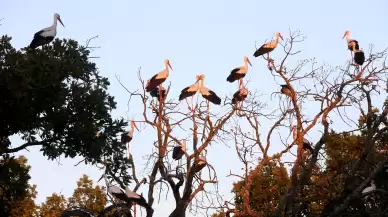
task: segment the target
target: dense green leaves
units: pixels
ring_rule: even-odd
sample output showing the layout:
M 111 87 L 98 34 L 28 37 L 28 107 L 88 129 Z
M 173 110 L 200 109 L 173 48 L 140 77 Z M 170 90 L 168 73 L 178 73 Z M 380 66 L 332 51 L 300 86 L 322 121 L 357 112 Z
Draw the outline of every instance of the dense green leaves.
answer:
M 73 40 L 56 40 L 40 49 L 32 50 L 28 48 L 17 50 L 11 46 L 11 38 L 7 36 L 2 36 L 0 42 L 0 154 L 17 152 L 26 147 L 39 145 L 43 154 L 50 159 L 54 159 L 60 156 L 71 157 L 80 156 L 84 158 L 84 162 L 93 164 L 100 163 L 103 158 L 108 158 L 112 172 L 121 177 L 127 184 L 131 178 L 127 172 L 129 165 L 125 155 L 125 145 L 119 142 L 117 138 L 123 131 L 127 124 L 121 119 L 114 119 L 111 115 L 112 110 L 117 107 L 113 97 L 106 92 L 110 82 L 105 78 L 100 76 L 95 64 L 89 60 L 90 51 Z M 26 142 L 25 144 L 10 144 L 9 137 L 16 134 L 20 135 Z

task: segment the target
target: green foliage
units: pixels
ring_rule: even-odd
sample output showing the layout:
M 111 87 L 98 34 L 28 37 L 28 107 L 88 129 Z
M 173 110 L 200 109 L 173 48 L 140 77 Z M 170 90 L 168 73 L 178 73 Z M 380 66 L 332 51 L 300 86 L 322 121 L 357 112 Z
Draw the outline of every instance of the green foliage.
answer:
M 117 136 L 124 131 L 125 123 L 122 119 L 118 120 L 113 119 L 111 115 L 112 110 L 116 108 L 115 99 L 106 92 L 110 82 L 105 78 L 100 76 L 95 64 L 89 60 L 90 51 L 73 40 L 54 40 L 51 44 L 35 50 L 27 49 L 16 50 L 11 44 L 11 38 L 3 35 L 0 39 L 0 140 L 0 154 L 16 152 L 28 146 L 40 145 L 42 153 L 50 159 L 54 159 L 62 155 L 73 158 L 78 155 L 84 158 L 84 162 L 93 164 L 101 162 L 102 158 L 106 157 L 111 166 L 111 171 L 122 178 L 125 184 L 131 180 L 127 170 L 129 166 L 128 160 L 123 154 L 126 147 L 118 141 Z M 12 150 L 9 137 L 18 133 L 27 143 L 21 146 L 12 145 Z M 102 132 L 97 136 L 96 132 Z

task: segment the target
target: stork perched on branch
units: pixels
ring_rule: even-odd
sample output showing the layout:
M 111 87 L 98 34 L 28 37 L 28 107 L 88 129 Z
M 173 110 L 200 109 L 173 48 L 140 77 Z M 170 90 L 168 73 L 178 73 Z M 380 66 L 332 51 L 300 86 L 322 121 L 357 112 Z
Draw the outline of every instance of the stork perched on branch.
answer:
M 99 182 L 103 177 L 107 187 L 108 193 L 115 197 L 116 198 L 129 204 L 133 204 L 134 206 L 134 211 L 136 216 L 136 204 L 139 200 L 139 202 L 143 202 L 144 198 L 140 195 L 130 190 L 128 186 L 127 185 L 125 191 L 123 190 L 119 187 L 111 185 L 108 180 L 106 176 L 107 167 L 107 163 L 105 159 L 104 161 L 105 171 L 98 181 Z
M 139 130 L 137 127 L 135 122 L 133 121 L 131 121 L 131 126 L 130 130 L 121 134 L 121 143 L 125 144 L 127 145 L 128 153 L 129 151 L 129 156 L 131 156 L 129 149 L 129 144 L 131 141 L 133 137 L 133 135 L 134 129 L 135 127 L 138 132 Z
M 183 140 L 183 144 L 182 145 L 178 145 L 173 148 L 172 158 L 175 160 L 180 160 L 186 152 L 186 140 Z
M 164 99 L 166 96 L 167 92 L 165 88 L 163 87 L 161 91 L 160 92 L 159 87 L 156 87 L 156 88 L 150 91 L 151 98 L 152 97 L 159 99 L 157 100 Z M 150 80 L 147 80 L 147 85 L 149 84 Z M 160 95 L 161 92 L 161 97 Z
M 191 111 L 194 112 L 195 108 L 195 106 L 193 104 L 193 98 L 194 96 L 198 91 L 200 87 L 200 86 L 199 82 L 201 78 L 197 74 L 196 78 L 196 82 L 193 84 L 187 87 L 182 90 L 180 95 L 179 98 L 180 101 L 184 99 L 185 99 L 188 106 Z M 189 97 L 191 97 L 191 106 L 188 104 L 187 99 Z
M 357 40 L 351 39 L 350 38 L 350 32 L 351 31 L 347 30 L 344 35 L 342 39 L 346 37 L 346 38 L 348 45 L 347 44 L 349 51 L 350 49 L 351 54 L 351 58 L 353 58 L 352 52 L 353 50 L 354 45 L 355 47 L 356 48 L 354 49 L 359 50 L 359 45 Z
M 169 75 L 169 67 L 172 71 L 173 70 L 168 59 L 167 59 L 163 62 L 165 62 L 165 69 L 153 76 L 149 81 L 146 86 L 146 91 L 149 92 L 153 91 L 155 88 L 159 86 L 159 91 L 160 101 L 162 101 L 161 95 L 162 97 L 162 93 L 161 93 L 163 89 L 162 84 L 167 78 Z
M 272 61 L 269 56 L 269 53 L 273 51 L 277 46 L 278 44 L 279 38 L 283 40 L 283 39 L 282 35 L 278 32 L 276 34 L 276 38 L 273 40 L 269 42 L 264 44 L 258 49 L 254 52 L 253 56 L 256 57 L 266 54 L 267 54 L 268 68 L 269 70 L 273 70 L 272 69 L 270 66 L 270 62 Z
M 354 56 L 353 59 L 356 66 L 362 66 L 365 61 L 365 55 L 363 51 L 362 50 L 358 50 L 357 46 L 354 43 L 352 46 L 352 51 L 354 52 Z
M 248 71 L 248 63 L 251 67 L 252 65 L 249 59 L 245 55 L 244 60 L 244 65 L 233 69 L 230 73 L 226 80 L 231 83 L 242 78 L 244 78 Z
M 204 86 L 205 75 L 203 74 L 200 76 L 201 82 L 200 92 L 204 99 L 205 98 L 207 101 L 207 110 L 209 113 L 209 101 L 216 105 L 220 105 L 221 104 L 221 100 L 220 97 L 218 97 L 216 93 L 208 88 Z
M 312 153 L 314 150 L 311 145 L 311 142 L 308 140 L 304 138 L 303 139 L 303 148 L 304 150 L 308 150 Z M 293 133 L 293 138 L 295 142 L 297 138 L 296 126 L 294 124 L 291 129 L 291 130 Z
M 47 44 L 51 42 L 55 38 L 57 31 L 57 21 L 59 21 L 63 27 L 65 27 L 58 13 L 55 13 L 54 16 L 54 20 L 53 24 L 49 27 L 43 29 L 39 31 L 34 34 L 34 37 L 29 46 L 32 49 L 34 49 L 38 47 L 39 46 Z
M 243 83 L 243 81 L 241 78 L 239 82 L 240 83 L 240 87 L 238 91 L 234 93 L 232 100 L 232 104 L 237 104 L 237 102 L 241 102 L 245 100 L 248 95 L 248 91 L 245 87 Z

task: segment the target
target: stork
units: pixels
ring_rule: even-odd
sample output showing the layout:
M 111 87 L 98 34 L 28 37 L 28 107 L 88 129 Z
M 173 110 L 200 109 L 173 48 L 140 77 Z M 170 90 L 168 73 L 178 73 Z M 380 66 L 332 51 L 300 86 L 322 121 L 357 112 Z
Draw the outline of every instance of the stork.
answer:
M 279 39 L 279 38 L 283 40 L 283 39 L 282 35 L 278 32 L 276 34 L 276 38 L 273 40 L 269 42 L 264 44 L 258 49 L 257 49 L 253 55 L 255 57 L 262 56 L 260 55 L 267 54 L 268 68 L 270 70 L 272 70 L 270 66 L 271 59 L 269 57 L 269 53 L 273 51 L 277 46 Z
M 242 78 L 244 78 L 248 71 L 248 63 L 251 67 L 252 65 L 249 59 L 245 55 L 244 60 L 244 65 L 233 69 L 230 73 L 226 80 L 231 83 Z
M 351 39 L 350 38 L 350 31 L 348 30 L 347 29 L 342 39 L 346 37 L 346 38 L 348 45 L 348 49 L 350 50 L 351 54 L 351 58 L 353 58 L 352 52 L 353 50 L 353 45 L 355 46 L 356 50 L 359 50 L 359 45 L 357 40 Z
M 163 90 L 162 83 L 166 80 L 169 75 L 169 67 L 172 71 L 173 70 L 168 59 L 167 59 L 163 62 L 165 62 L 165 69 L 160 72 L 152 77 L 149 81 L 146 86 L 146 91 L 149 92 L 150 92 L 159 86 L 159 96 L 161 97 L 162 95 L 161 91 Z M 161 98 L 160 99 L 161 102 Z
M 200 79 L 200 76 L 196 76 L 196 82 L 193 84 L 187 87 L 182 90 L 180 95 L 179 98 L 180 101 L 184 99 L 185 99 L 188 106 L 191 111 L 194 112 L 195 108 L 191 108 L 195 106 L 193 106 L 193 97 L 198 91 L 200 87 L 199 83 Z M 187 99 L 189 97 L 191 97 L 192 101 L 192 107 L 188 104 Z
M 129 198 L 130 199 L 140 199 L 141 197 L 141 196 L 134 192 L 130 190 L 129 190 L 128 186 L 127 186 L 125 191 L 120 188 L 121 187 L 114 186 L 109 183 L 107 178 L 106 175 L 107 168 L 107 164 L 106 160 L 104 160 L 105 170 L 103 174 L 98 181 L 99 182 L 103 177 L 107 187 L 108 193 L 115 197 L 116 198 L 127 202 Z
M 201 156 L 199 156 L 197 160 L 195 160 L 194 164 L 192 170 L 193 168 L 194 173 L 198 173 L 199 172 L 208 164 L 207 162 L 206 155 L 201 154 Z M 205 148 L 204 150 L 207 155 L 207 151 Z M 202 174 L 198 175 L 201 176 L 201 175 Z
M 162 97 L 163 100 L 166 96 L 166 89 L 164 88 L 163 87 L 161 91 L 159 91 L 159 87 L 156 87 L 156 88 L 150 91 L 151 98 L 152 97 L 154 97 L 158 99 L 159 101 Z M 150 80 L 147 80 L 147 85 L 149 84 Z M 159 95 L 161 92 L 161 96 Z
M 288 85 L 286 84 L 284 85 L 280 85 L 281 87 L 281 93 L 282 93 L 289 97 L 290 98 L 292 98 L 292 93 Z
M 186 152 L 186 140 L 183 140 L 183 144 L 182 145 L 178 145 L 173 148 L 172 158 L 175 160 L 180 160 Z
M 134 214 L 136 217 L 136 201 L 140 201 L 142 200 L 142 196 L 130 190 L 128 186 L 127 185 L 125 191 L 124 191 L 120 188 L 116 186 L 110 185 L 106 176 L 107 166 L 106 168 L 107 163 L 105 159 L 104 161 L 105 169 L 104 173 L 98 181 L 99 182 L 103 177 L 107 187 L 108 193 L 118 199 L 128 203 L 131 204 L 131 202 L 134 206 Z
M 314 150 L 311 146 L 311 142 L 308 140 L 304 138 L 303 139 L 303 148 L 304 150 L 308 150 L 312 153 Z M 291 129 L 291 130 L 293 133 L 293 138 L 295 142 L 297 138 L 296 126 L 294 124 Z
M 201 81 L 202 79 L 200 90 L 201 95 L 207 100 L 207 110 L 209 113 L 209 101 L 213 103 L 214 104 L 219 105 L 221 104 L 221 100 L 217 95 L 216 93 L 204 86 L 205 75 L 203 74 L 201 75 L 200 76 Z
M 362 192 L 362 194 L 363 194 L 376 190 L 376 186 L 374 182 L 374 180 L 371 180 L 370 186 L 366 187 Z M 369 198 L 367 197 L 369 196 L 365 196 L 365 199 Z
M 352 46 L 352 50 L 354 53 L 354 57 L 353 57 L 355 65 L 358 66 L 362 66 L 365 61 L 365 56 L 363 51 L 358 49 L 356 45 L 354 43 Z
M 54 16 L 54 20 L 53 24 L 49 27 L 43 29 L 35 33 L 32 41 L 29 46 L 32 49 L 34 49 L 38 47 L 39 46 L 47 44 L 51 42 L 55 38 L 57 30 L 57 21 L 59 21 L 63 27 L 65 27 L 58 13 L 55 13 Z
M 234 93 L 232 101 L 232 104 L 237 104 L 237 102 L 244 101 L 246 98 L 248 94 L 248 90 L 245 87 L 243 83 L 243 81 L 244 80 L 240 79 L 240 89 L 236 92 Z
M 133 135 L 134 129 L 135 127 L 138 132 L 139 130 L 137 127 L 135 122 L 133 121 L 131 121 L 131 129 L 128 131 L 121 134 L 121 143 L 126 144 L 127 146 L 127 147 L 129 154 L 130 157 L 131 155 L 129 151 L 129 143 L 131 142 L 131 141 L 133 137 Z

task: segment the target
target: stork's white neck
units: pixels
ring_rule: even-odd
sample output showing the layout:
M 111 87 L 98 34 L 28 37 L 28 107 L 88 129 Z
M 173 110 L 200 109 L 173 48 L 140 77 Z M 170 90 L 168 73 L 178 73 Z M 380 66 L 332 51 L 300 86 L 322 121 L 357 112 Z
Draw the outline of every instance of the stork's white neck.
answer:
M 348 32 L 345 36 L 345 37 L 348 43 L 350 41 L 350 37 Z
M 57 24 L 58 20 L 56 16 L 54 16 L 54 19 L 52 27 L 56 28 L 57 26 Z

